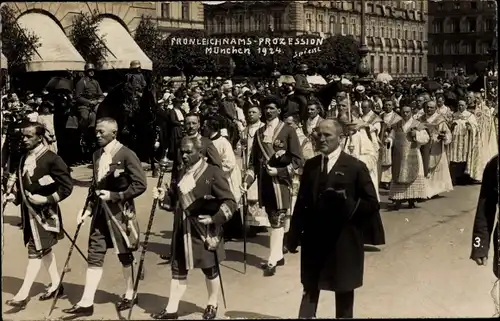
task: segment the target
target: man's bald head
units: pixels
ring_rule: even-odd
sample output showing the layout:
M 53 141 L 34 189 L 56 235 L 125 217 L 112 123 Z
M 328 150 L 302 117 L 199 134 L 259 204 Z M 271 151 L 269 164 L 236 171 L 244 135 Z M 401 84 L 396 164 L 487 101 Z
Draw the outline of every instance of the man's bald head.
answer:
M 316 147 L 322 154 L 327 155 L 337 149 L 340 143 L 340 137 L 342 133 L 342 126 L 337 120 L 331 119 L 327 119 L 319 122 L 316 128 L 315 133 L 316 143 Z
M 102 123 L 109 127 L 111 129 L 115 129 L 113 130 L 118 131 L 118 125 L 116 120 L 110 117 L 102 117 L 104 118 L 100 118 L 96 121 L 96 125 L 100 123 Z

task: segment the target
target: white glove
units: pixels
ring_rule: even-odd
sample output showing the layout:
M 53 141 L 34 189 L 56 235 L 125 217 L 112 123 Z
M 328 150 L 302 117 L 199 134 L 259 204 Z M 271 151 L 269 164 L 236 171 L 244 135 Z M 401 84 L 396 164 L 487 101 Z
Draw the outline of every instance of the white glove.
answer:
M 16 198 L 14 194 L 10 193 L 4 196 L 5 197 L 4 200 L 6 202 L 13 202 L 15 199 Z
M 165 189 L 161 188 L 158 188 L 154 187 L 152 192 L 153 196 L 153 199 L 163 199 L 165 196 Z
M 83 225 L 87 217 L 89 217 L 91 215 L 91 211 L 89 210 L 83 210 L 79 212 L 77 216 L 77 223 L 78 225 L 81 224 Z

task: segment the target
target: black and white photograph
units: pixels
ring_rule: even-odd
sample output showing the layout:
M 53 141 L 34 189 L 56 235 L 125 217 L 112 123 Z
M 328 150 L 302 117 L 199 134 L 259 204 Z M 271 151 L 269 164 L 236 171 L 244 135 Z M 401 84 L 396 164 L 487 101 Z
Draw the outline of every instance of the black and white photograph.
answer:
M 5 2 L 0 5 L 1 164 L 2 318 L 6 320 L 196 320 L 231 319 L 500 318 L 498 72 L 498 2 L 493 0 L 411 0 L 273 1 Z

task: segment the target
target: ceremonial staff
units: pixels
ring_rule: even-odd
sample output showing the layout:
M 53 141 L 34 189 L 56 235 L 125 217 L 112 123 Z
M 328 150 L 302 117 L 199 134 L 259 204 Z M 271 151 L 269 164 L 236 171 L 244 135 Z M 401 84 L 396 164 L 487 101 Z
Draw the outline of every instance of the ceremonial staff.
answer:
M 142 272 L 143 267 L 151 230 L 157 206 L 159 201 L 158 198 L 155 198 L 152 205 L 144 242 L 143 242 L 141 255 L 138 267 L 137 275 L 140 276 Z M 166 173 L 168 162 L 166 155 L 159 161 L 160 171 L 160 175 L 159 175 L 156 187 L 158 188 L 162 188 L 164 174 Z M 131 318 L 134 305 L 134 300 L 137 294 L 139 285 L 140 277 L 135 277 L 134 284 L 132 300 L 132 305 L 129 310 L 128 317 L 127 319 L 130 320 Z
M 244 270 L 244 274 L 246 274 L 247 266 L 247 228 L 248 206 L 248 202 L 247 195 L 246 191 L 244 191 L 241 196 L 242 200 L 242 208 L 243 232 L 243 256 Z M 247 162 L 246 147 L 245 147 L 243 148 L 242 149 L 242 158 L 243 176 L 242 174 L 243 179 L 245 179 L 245 175 L 247 168 Z
M 79 234 L 80 230 L 84 223 L 83 219 L 77 226 L 74 237 L 67 256 L 62 273 L 61 274 L 60 281 L 57 289 L 51 306 L 48 314 L 49 318 L 55 307 L 59 297 L 59 292 L 61 291 L 62 287 L 63 280 L 65 275 L 69 270 L 68 268 L 71 257 L 73 250 L 76 246 L 76 241 Z M 89 194 L 86 199 L 83 209 L 84 212 L 89 204 L 91 198 L 93 197 L 95 185 L 93 183 L 90 189 Z M 79 252 L 84 257 L 80 250 Z
M 351 104 L 350 95 L 351 94 L 347 93 L 348 115 L 348 122 L 351 123 L 352 121 Z M 347 130 L 349 130 L 348 135 L 349 142 L 348 149 L 351 155 L 353 155 L 352 154 L 354 150 L 354 146 L 352 140 L 352 133 L 350 129 Z

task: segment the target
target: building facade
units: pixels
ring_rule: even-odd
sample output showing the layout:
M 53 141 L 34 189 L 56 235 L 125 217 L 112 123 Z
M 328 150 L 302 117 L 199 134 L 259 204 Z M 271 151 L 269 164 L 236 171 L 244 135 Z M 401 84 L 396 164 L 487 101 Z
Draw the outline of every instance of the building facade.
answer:
M 326 37 L 337 34 L 346 35 L 351 35 L 360 40 L 362 24 L 361 17 L 361 0 L 349 1 L 265 1 L 227 2 L 217 5 L 205 5 L 205 29 L 212 34 L 230 36 L 253 31 L 266 31 L 272 29 L 274 35 L 291 36 L 310 34 Z M 368 63 L 373 73 L 378 74 L 384 72 L 396 77 L 420 77 L 427 74 L 427 0 L 403 1 L 363 1 L 366 6 L 364 26 L 365 30 L 365 42 L 369 48 Z
M 174 31 L 180 29 L 197 29 L 204 30 L 204 11 L 203 4 L 199 1 L 170 1 L 168 2 L 156 2 L 156 15 L 159 29 L 164 32 L 165 36 L 167 36 Z
M 495 50 L 497 41 L 496 30 L 497 23 L 496 19 L 496 1 L 479 0 L 465 1 L 443 0 L 445 1 L 429 1 L 429 74 L 444 77 L 452 76 L 460 68 L 464 68 L 467 73 L 474 72 L 474 65 L 479 61 L 488 61 L 492 59 L 491 49 Z

